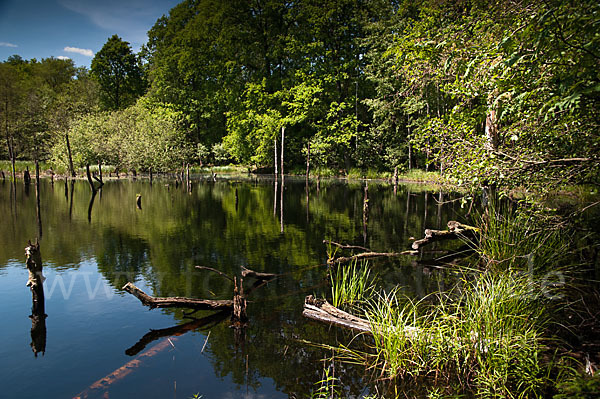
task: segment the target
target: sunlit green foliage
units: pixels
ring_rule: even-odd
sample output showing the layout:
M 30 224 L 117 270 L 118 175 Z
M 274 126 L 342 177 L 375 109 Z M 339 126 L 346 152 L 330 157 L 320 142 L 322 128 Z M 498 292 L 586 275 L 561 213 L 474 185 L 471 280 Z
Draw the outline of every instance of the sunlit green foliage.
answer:
M 181 127 L 181 116 L 167 105 L 151 103 L 142 98 L 134 105 L 121 111 L 106 112 L 90 114 L 79 119 L 69 130 L 74 164 L 78 167 L 98 163 L 109 164 L 122 169 L 139 170 L 168 171 L 181 164 L 190 157 L 190 150 Z M 60 140 L 53 148 L 55 163 L 66 165 L 67 159 L 66 145 Z

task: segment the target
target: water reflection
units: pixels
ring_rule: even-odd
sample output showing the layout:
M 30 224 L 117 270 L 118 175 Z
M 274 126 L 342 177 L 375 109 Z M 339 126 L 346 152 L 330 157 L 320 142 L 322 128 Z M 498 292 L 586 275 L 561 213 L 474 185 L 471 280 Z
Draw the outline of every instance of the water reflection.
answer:
M 233 284 L 215 274 L 198 271 L 196 264 L 211 267 L 231 276 L 239 276 L 241 265 L 261 273 L 273 273 L 279 276 L 249 294 L 247 309 L 249 325 L 238 331 L 219 321 L 228 318 L 223 314 L 207 315 L 191 321 L 183 312 L 171 309 L 158 314 L 169 319 L 162 329 L 147 331 L 157 325 L 142 322 L 147 312 L 139 303 L 132 305 L 126 321 L 110 318 L 122 312 L 129 295 L 117 295 L 108 303 L 92 302 L 98 313 L 82 312 L 71 315 L 68 310 L 78 302 L 72 299 L 54 303 L 67 326 L 81 316 L 91 325 L 110 323 L 105 329 L 91 328 L 90 333 L 109 334 L 108 329 L 128 333 L 128 337 L 92 349 L 75 335 L 53 337 L 53 347 L 62 343 L 64 363 L 89 355 L 70 348 L 86 347 L 109 365 L 102 368 L 89 365 L 86 376 L 73 376 L 56 384 L 72 384 L 70 392 L 78 392 L 129 361 L 118 356 L 143 354 L 156 341 L 178 336 L 177 345 L 187 345 L 196 350 L 185 357 L 177 350 L 179 362 L 176 371 L 180 376 L 199 371 L 194 353 L 211 354 L 208 358 L 215 381 L 227 376 L 235 386 L 259 390 L 272 385 L 281 395 L 304 397 L 322 377 L 323 358 L 332 355 L 306 342 L 329 344 L 351 341 L 352 335 L 304 319 L 301 315 L 304 297 L 308 294 L 328 295 L 325 261 L 327 257 L 323 239 L 367 247 L 380 253 L 409 249 L 411 237 L 421 238 L 425 227 L 436 227 L 461 216 L 454 202 L 442 202 L 450 195 L 428 193 L 418 186 L 393 185 L 320 179 L 314 182 L 286 177 L 285 181 L 252 179 L 196 181 L 190 193 L 186 185 L 155 179 L 153 185 L 146 181 L 104 181 L 101 200 L 91 194 L 86 181 L 64 181 L 64 190 L 52 190 L 50 182 L 40 181 L 38 198 L 28 198 L 23 185 L 0 185 L 0 214 L 14 216 L 0 227 L 0 240 L 8 245 L 0 246 L 0 271 L 14 259 L 22 259 L 22 243 L 39 232 L 37 211 L 44 221 L 44 257 L 47 267 L 59 271 L 70 270 L 75 274 L 85 261 L 93 264 L 100 279 L 118 293 L 126 282 L 140 282 L 154 296 L 183 296 L 207 299 L 231 299 Z M 403 258 L 372 261 L 372 266 L 382 287 L 401 286 L 408 295 L 423 296 L 438 288 L 449 276 L 428 266 L 425 259 Z M 359 394 L 371 377 L 360 367 L 341 365 L 336 361 L 334 366 L 349 394 Z M 32 339 L 39 353 L 45 345 L 45 318 L 32 319 Z M 136 369 L 140 379 L 151 380 L 165 369 L 159 362 L 155 365 Z M 153 384 L 145 388 L 130 382 L 138 389 L 137 395 L 164 396 L 172 394 Z M 110 387 L 118 392 L 127 392 L 128 376 Z M 143 211 L 138 210 L 133 202 L 138 194 L 143 198 Z M 15 355 L 6 362 L 21 364 L 23 360 Z M 167 342 L 165 351 L 174 350 Z

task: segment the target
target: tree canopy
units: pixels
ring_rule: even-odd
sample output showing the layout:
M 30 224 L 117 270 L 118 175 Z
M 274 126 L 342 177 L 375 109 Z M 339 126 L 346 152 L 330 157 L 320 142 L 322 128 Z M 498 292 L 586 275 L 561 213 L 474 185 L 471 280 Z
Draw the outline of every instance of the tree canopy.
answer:
M 68 133 L 72 122 L 84 115 L 96 115 L 98 100 L 105 109 L 153 113 L 154 106 L 178 114 L 177 128 L 185 139 L 187 162 L 234 161 L 259 167 L 273 166 L 273 148 L 282 128 L 286 127 L 286 168 L 302 164 L 309 147 L 312 163 L 346 171 L 354 167 L 390 171 L 393 167 L 435 169 L 467 185 L 494 184 L 509 186 L 551 182 L 598 182 L 600 63 L 600 6 L 592 0 L 577 2 L 550 1 L 482 0 L 464 3 L 447 0 L 359 0 L 246 1 L 184 0 L 156 22 L 148 33 L 148 42 L 137 56 L 119 36 L 112 36 L 93 60 L 90 74 L 62 60 L 25 61 L 16 55 L 0 65 L 0 93 L 6 150 L 32 158 L 52 128 Z M 145 96 L 144 107 L 135 104 L 139 96 Z
M 99 84 L 101 89 L 101 99 L 103 104 L 106 109 L 122 109 L 134 103 L 137 98 L 145 93 L 145 83 L 142 71 L 137 57 L 132 51 L 128 42 L 124 41 L 116 35 L 112 35 L 99 52 L 94 57 L 91 64 L 91 70 L 92 74 Z

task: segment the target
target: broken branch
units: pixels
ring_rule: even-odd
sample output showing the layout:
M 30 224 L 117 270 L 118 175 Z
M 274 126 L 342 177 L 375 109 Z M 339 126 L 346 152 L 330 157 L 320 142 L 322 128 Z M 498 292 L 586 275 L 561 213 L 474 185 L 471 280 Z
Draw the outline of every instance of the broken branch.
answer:
M 209 300 L 179 297 L 153 297 L 148 295 L 133 284 L 134 283 L 129 282 L 123 287 L 123 290 L 131 294 L 140 300 L 143 304 L 151 308 L 164 308 L 177 307 L 206 310 L 216 310 L 233 309 L 233 300 Z

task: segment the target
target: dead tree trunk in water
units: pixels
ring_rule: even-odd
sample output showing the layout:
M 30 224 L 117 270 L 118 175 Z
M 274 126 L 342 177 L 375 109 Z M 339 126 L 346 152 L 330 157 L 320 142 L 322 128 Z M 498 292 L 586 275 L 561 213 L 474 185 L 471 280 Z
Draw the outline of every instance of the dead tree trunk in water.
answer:
M 363 209 L 363 245 L 367 246 L 366 245 L 367 237 L 367 232 L 368 216 L 369 212 L 368 197 L 368 182 L 369 181 L 365 182 L 364 194 Z
M 96 189 L 95 187 L 91 176 L 89 164 L 86 164 L 86 174 L 89 185 L 93 195 L 95 195 L 96 191 Z
M 43 268 L 39 242 L 36 241 L 36 245 L 29 242 L 25 249 L 26 257 L 26 265 L 29 273 L 29 277 L 26 285 L 29 286 L 32 294 L 32 314 L 29 316 L 32 322 L 31 335 L 31 346 L 35 356 L 40 352 L 45 353 L 46 344 L 45 305 L 45 300 L 44 296 L 43 283 L 45 279 L 43 276 Z
M 307 146 L 307 150 L 306 169 L 306 180 L 310 179 L 309 178 L 310 168 L 310 142 L 308 142 Z
M 275 178 L 277 181 L 278 175 L 278 153 L 277 144 L 277 140 L 275 137 L 274 144 L 274 172 Z
M 240 277 L 238 285 L 238 279 L 237 276 L 234 280 L 233 312 L 232 317 L 232 322 L 234 323 L 234 327 L 244 327 L 248 320 L 246 312 L 246 299 L 244 295 L 243 284 L 243 278 Z
M 24 172 L 24 183 L 27 185 L 29 185 L 31 181 L 31 178 L 28 166 Z
M 76 177 L 76 173 L 75 172 L 73 163 L 71 150 L 68 132 L 65 136 L 68 155 L 69 165 L 69 169 L 71 176 L 72 177 Z
M 41 238 L 42 236 L 42 222 L 41 218 L 40 195 L 40 184 L 39 167 L 39 163 L 37 159 L 35 160 L 36 176 L 36 215 L 38 230 L 38 237 Z
M 398 179 L 398 169 L 397 165 L 394 169 L 394 195 L 397 195 Z
M 100 184 L 103 185 L 102 167 L 102 165 L 100 159 L 98 162 L 99 179 Z
M 281 155 L 280 159 L 281 163 L 280 172 L 283 180 L 284 172 L 284 145 L 285 131 L 285 127 L 282 127 L 281 134 Z

